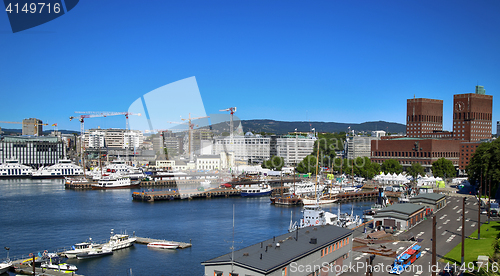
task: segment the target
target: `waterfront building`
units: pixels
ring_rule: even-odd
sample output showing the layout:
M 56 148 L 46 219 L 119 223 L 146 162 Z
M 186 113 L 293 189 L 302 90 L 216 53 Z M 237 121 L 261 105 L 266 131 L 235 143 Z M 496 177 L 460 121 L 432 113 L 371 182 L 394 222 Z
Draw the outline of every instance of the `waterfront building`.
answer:
M 408 230 L 417 224 L 424 219 L 425 211 L 425 206 L 417 204 L 409 203 L 405 203 L 401 204 L 394 204 L 384 208 L 378 211 L 374 216 L 374 223 L 375 227 L 381 226 L 384 227 L 391 227 L 398 230 Z
M 372 136 L 368 137 L 364 136 L 349 136 L 346 140 L 346 153 L 347 159 L 354 159 L 358 157 L 370 157 L 371 155 L 371 141 L 375 140 L 379 140 L 380 138 L 376 136 Z
M 13 159 L 18 160 L 21 164 L 37 168 L 44 166 L 48 166 L 56 164 L 60 159 L 64 159 L 66 155 L 66 150 L 65 143 L 56 137 L 32 137 L 19 136 L 15 137 L 4 137 L 0 142 L 0 163 L 5 163 L 6 160 Z
M 423 193 L 409 199 L 410 203 L 422 205 L 426 207 L 426 208 L 430 208 L 433 212 L 435 212 L 446 206 L 447 202 L 446 201 L 446 196 L 442 194 L 432 193 Z
M 41 120 L 34 118 L 30 118 L 28 119 L 24 119 L 22 123 L 22 135 L 41 136 L 42 136 L 43 130 L 43 124 Z
M 273 155 L 277 156 L 282 157 L 286 166 L 295 166 L 302 161 L 305 157 L 313 152 L 314 144 L 317 138 L 311 135 L 286 135 L 284 136 L 275 138 L 275 148 L 271 147 L 271 151 L 273 151 Z
M 196 163 L 196 170 L 217 170 L 221 168 L 221 160 L 220 155 L 199 155 L 201 156 L 197 156 Z
M 99 128 L 95 129 L 90 129 L 85 131 L 84 142 L 85 148 L 105 148 L 103 147 L 112 148 L 131 149 L 140 147 L 144 141 L 144 137 L 142 132 L 137 130 L 113 129 L 102 129 Z
M 265 160 L 270 158 L 270 137 L 263 137 L 259 135 L 254 135 L 250 132 L 242 136 L 234 136 L 232 139 L 230 136 L 216 137 L 214 139 L 214 150 L 213 154 L 220 155 L 221 152 L 233 152 L 235 159 L 241 160 L 245 162 L 256 163 L 261 163 Z
M 323 267 L 323 271 L 328 270 L 327 275 L 338 275 L 344 266 L 348 267 L 353 259 L 351 258 L 353 231 L 348 229 L 330 225 L 301 228 L 291 233 L 287 233 L 209 260 L 201 263 L 205 268 L 205 275 L 251 275 L 255 276 L 274 275 L 322 275 L 326 272 L 320 271 Z

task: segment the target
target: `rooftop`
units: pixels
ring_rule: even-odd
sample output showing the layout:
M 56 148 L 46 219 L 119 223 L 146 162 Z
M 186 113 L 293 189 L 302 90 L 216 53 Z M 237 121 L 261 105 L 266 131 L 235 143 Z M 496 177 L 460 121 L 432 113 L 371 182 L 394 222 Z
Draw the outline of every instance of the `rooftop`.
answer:
M 445 195 L 441 194 L 431 193 L 425 193 L 418 195 L 414 197 L 410 198 L 410 200 L 419 199 L 429 199 L 435 201 L 441 200 L 441 199 L 445 198 Z
M 234 264 L 238 266 L 243 267 L 261 272 L 271 272 L 291 262 L 299 259 L 333 242 L 351 235 L 353 231 L 348 229 L 330 225 L 320 226 L 302 228 L 295 232 L 285 234 L 278 236 L 273 240 L 273 238 L 264 241 L 247 247 L 234 252 Z M 231 263 L 231 252 L 219 257 L 203 262 L 202 265 L 218 265 Z M 317 238 L 317 244 L 310 243 L 311 238 Z
M 377 212 L 377 214 L 383 213 L 390 212 L 400 213 L 406 215 L 410 215 L 424 208 L 424 206 L 416 204 L 408 203 L 403 203 L 399 204 L 394 204 L 387 207 Z

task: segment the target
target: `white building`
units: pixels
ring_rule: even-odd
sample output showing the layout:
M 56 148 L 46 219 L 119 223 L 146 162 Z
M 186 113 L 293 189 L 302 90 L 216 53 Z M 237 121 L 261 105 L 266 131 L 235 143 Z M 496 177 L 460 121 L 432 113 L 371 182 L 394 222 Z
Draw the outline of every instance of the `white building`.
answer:
M 354 136 L 348 136 L 346 142 L 346 150 L 347 158 L 350 159 L 354 159 L 358 157 L 370 157 L 371 155 L 371 141 L 374 140 L 378 140 L 381 138 L 377 137 Z
M 84 137 L 85 145 L 86 148 L 97 148 L 101 147 L 118 148 L 123 148 L 121 149 L 129 148 L 131 149 L 140 147 L 144 141 L 144 137 L 141 131 L 134 130 L 116 129 L 101 129 L 92 129 L 86 130 Z
M 201 155 L 197 157 L 196 162 L 196 170 L 219 170 L 221 167 L 221 160 L 220 155 Z
M 122 147 L 123 148 L 127 148 L 131 149 L 138 148 L 143 144 L 144 138 L 143 133 L 140 131 L 131 130 L 124 132 L 124 141 Z
M 379 138 L 383 136 L 386 136 L 386 132 L 382 130 L 377 130 L 379 131 L 372 131 L 371 134 L 372 137 L 377 137 Z
M 87 136 L 86 134 L 86 138 L 88 135 L 88 144 L 87 148 L 104 148 L 105 146 L 105 133 L 102 131 L 92 131 L 94 132 L 89 132 Z
M 244 136 L 235 136 L 231 139 L 230 137 L 218 137 L 214 138 L 214 147 L 213 154 L 220 155 L 221 152 L 234 152 L 234 158 L 238 160 L 260 163 L 270 158 L 270 138 L 257 135 L 253 135 L 252 133 L 248 133 Z
M 283 158 L 285 165 L 290 166 L 295 166 L 302 161 L 305 157 L 313 152 L 314 143 L 318 138 L 311 136 L 288 135 L 277 139 L 276 150 L 278 156 Z

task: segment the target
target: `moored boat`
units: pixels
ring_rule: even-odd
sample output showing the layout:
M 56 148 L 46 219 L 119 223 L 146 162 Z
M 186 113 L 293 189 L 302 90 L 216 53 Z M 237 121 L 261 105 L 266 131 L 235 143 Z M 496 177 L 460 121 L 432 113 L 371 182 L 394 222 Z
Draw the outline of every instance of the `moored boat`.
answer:
M 89 241 L 84 242 L 75 244 L 72 248 L 73 249 L 63 252 L 63 254 L 68 258 L 76 258 L 78 254 L 89 252 L 96 249 L 99 245 L 100 244 L 93 243 L 91 238 L 89 238 Z
M 83 169 L 79 166 L 78 166 L 71 162 L 71 160 L 65 159 L 61 159 L 55 164 L 51 166 L 41 168 L 37 170 L 32 172 L 32 178 L 62 178 L 66 176 L 83 176 L 84 174 Z
M 0 165 L 0 178 L 17 177 L 15 178 L 25 177 L 27 178 L 32 176 L 33 170 L 31 167 L 21 164 L 18 160 L 14 159 L 9 159 L 4 162 L 4 163 Z
M 241 196 L 244 197 L 249 197 L 266 196 L 271 194 L 272 192 L 272 188 L 267 184 L 253 184 L 251 185 L 244 185 L 241 189 Z
M 107 243 L 103 244 L 103 248 L 106 247 L 110 248 L 113 251 L 133 246 L 136 240 L 136 237 L 130 237 L 129 235 L 125 234 L 115 234 L 113 229 L 112 228 L 110 240 Z
M 103 176 L 98 182 L 91 185 L 93 190 L 94 189 L 126 189 L 139 188 L 140 184 L 140 180 L 131 181 L 130 177 L 125 176 L 115 175 L 106 175 L 108 176 Z
M 80 253 L 76 255 L 76 258 L 79 259 L 84 259 L 95 258 L 113 254 L 113 250 L 110 247 L 104 246 L 101 248 L 95 248 L 87 252 Z
M 153 248 L 166 249 L 175 249 L 179 247 L 180 246 L 178 243 L 170 242 L 152 242 L 147 244 L 147 247 Z

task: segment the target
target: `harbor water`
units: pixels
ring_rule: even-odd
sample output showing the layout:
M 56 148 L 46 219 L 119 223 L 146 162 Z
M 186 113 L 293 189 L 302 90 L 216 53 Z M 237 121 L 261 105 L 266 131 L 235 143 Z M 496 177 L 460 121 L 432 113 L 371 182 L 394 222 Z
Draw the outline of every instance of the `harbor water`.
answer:
M 283 207 L 270 205 L 269 197 L 253 198 L 244 198 L 238 197 L 165 201 L 152 203 L 133 201 L 131 195 L 134 190 L 65 190 L 62 180 L 1 179 L 0 184 L 0 259 L 5 259 L 7 252 L 3 247 L 9 247 L 11 257 L 46 251 L 52 252 L 86 240 L 90 237 L 95 241 L 108 239 L 112 228 L 117 233 L 125 232 L 139 236 L 192 243 L 192 247 L 186 249 L 170 250 L 161 250 L 148 248 L 144 245 L 138 244 L 130 248 L 115 251 L 113 255 L 95 259 L 81 260 L 72 259 L 67 262 L 78 266 L 78 274 L 89 276 L 101 275 L 204 275 L 204 269 L 201 262 L 230 252 L 230 248 L 233 240 L 237 250 L 287 232 L 291 216 L 295 222 L 301 217 L 301 207 Z M 352 203 L 342 203 L 341 212 L 350 212 L 353 206 L 354 213 L 361 216 L 364 209 L 369 209 L 373 201 L 363 201 Z M 338 205 L 333 204 L 322 208 L 336 214 Z M 234 239 L 233 236 L 233 205 L 234 209 Z

